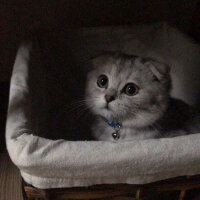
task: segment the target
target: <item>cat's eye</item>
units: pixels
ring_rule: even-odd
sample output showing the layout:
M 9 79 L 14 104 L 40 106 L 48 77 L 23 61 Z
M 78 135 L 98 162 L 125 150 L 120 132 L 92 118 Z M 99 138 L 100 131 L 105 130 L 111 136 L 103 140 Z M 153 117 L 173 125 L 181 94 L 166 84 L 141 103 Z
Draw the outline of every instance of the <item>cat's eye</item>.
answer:
M 100 75 L 97 80 L 97 85 L 101 88 L 106 88 L 108 85 L 108 77 L 105 75 Z
M 133 83 L 130 83 L 126 84 L 123 90 L 123 92 L 129 96 L 132 96 L 137 94 L 139 90 L 139 87 Z

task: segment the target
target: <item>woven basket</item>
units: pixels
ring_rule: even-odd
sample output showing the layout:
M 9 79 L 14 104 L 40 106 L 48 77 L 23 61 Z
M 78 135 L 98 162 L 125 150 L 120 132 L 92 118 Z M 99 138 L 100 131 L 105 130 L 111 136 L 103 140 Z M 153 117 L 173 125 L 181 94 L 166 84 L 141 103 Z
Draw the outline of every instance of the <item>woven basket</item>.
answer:
M 28 184 L 22 180 L 22 188 L 24 200 L 64 200 L 76 200 L 80 199 L 84 200 L 89 199 L 93 200 L 97 199 L 112 200 L 156 200 L 172 200 L 174 199 L 181 200 L 185 199 L 186 191 L 194 189 L 200 188 L 200 176 L 188 176 L 186 177 L 180 177 L 143 185 L 119 184 L 98 185 L 87 187 L 64 188 L 54 189 L 39 189 L 32 186 Z

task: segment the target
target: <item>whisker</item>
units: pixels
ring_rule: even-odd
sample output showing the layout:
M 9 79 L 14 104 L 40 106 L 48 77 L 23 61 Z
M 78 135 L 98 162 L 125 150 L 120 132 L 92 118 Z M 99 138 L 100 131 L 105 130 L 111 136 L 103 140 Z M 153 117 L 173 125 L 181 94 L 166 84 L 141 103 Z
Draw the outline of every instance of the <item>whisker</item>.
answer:
M 83 114 L 87 113 L 85 112 L 89 110 L 89 108 L 87 107 L 84 108 L 78 111 L 78 115 L 76 115 L 75 120 L 79 119 L 82 115 L 83 117 Z M 89 113 L 88 111 L 87 115 Z

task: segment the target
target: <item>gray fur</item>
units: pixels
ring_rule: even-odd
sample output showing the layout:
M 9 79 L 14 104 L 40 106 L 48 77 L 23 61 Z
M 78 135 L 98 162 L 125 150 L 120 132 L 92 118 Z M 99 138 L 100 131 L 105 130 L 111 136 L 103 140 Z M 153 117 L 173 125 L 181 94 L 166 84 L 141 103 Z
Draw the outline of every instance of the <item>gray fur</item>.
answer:
M 86 90 L 86 102 L 92 113 L 96 115 L 96 121 L 92 128 L 92 132 L 97 140 L 113 140 L 112 133 L 114 132 L 113 128 L 108 125 L 102 117 L 108 120 L 113 121 L 121 122 L 123 126 L 120 132 L 120 140 L 128 140 L 156 138 L 165 137 L 169 137 L 191 133 L 199 132 L 199 123 L 195 122 L 196 128 L 190 124 L 197 120 L 196 115 L 188 105 L 181 101 L 173 99 L 170 96 L 171 82 L 169 73 L 170 69 L 169 66 L 148 58 L 144 58 L 117 53 L 108 53 L 91 60 L 91 62 L 93 69 L 88 75 L 88 80 Z M 137 94 L 133 96 L 129 96 L 122 92 L 122 90 L 126 84 L 131 82 L 135 84 L 140 88 Z M 97 82 L 98 77 L 103 74 L 109 78 L 108 88 L 102 88 L 98 87 Z M 110 95 L 116 95 L 116 99 L 108 104 L 107 103 L 105 99 L 105 94 Z M 105 108 L 108 105 L 110 109 Z

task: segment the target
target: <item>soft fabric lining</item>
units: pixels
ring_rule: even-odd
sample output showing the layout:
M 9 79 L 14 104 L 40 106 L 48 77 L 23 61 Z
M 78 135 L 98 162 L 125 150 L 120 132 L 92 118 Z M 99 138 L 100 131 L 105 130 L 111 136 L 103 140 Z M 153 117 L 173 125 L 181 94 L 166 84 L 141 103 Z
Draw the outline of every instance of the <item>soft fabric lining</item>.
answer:
M 11 80 L 9 105 L 6 129 L 6 136 L 7 148 L 11 158 L 14 163 L 20 170 L 21 174 L 25 181 L 39 188 L 47 188 L 70 187 L 88 186 L 98 184 L 124 183 L 135 184 L 142 184 L 179 176 L 200 174 L 200 149 L 199 145 L 200 139 L 200 133 L 196 134 L 171 138 L 156 139 L 115 143 L 111 142 L 91 141 L 80 141 L 52 140 L 41 137 L 35 135 L 36 131 L 44 131 L 32 128 L 32 120 L 31 116 L 33 113 L 32 97 L 41 98 L 45 93 L 41 86 L 41 91 L 32 89 L 28 83 L 33 72 L 38 75 L 37 78 L 40 79 L 41 65 L 39 70 L 38 66 L 29 64 L 30 55 L 34 50 L 32 43 L 25 43 L 19 48 L 15 62 Z M 119 35 L 127 31 L 120 28 Z M 41 108 L 41 117 L 45 110 Z M 44 119 L 44 125 L 48 126 Z M 131 30 L 130 26 L 127 30 Z M 36 108 L 40 111 L 40 107 Z

